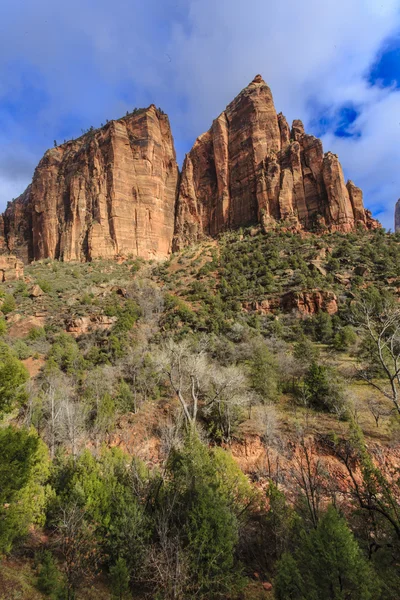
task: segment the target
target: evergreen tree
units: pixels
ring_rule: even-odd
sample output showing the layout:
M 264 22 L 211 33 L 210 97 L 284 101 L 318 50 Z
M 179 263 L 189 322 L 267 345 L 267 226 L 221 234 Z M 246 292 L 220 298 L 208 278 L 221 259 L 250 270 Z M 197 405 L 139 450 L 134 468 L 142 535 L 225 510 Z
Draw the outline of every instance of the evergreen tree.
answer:
M 49 474 L 48 452 L 45 445 L 34 432 L 8 427 L 0 430 L 0 552 L 9 552 L 15 540 L 26 534 L 31 524 L 43 521 L 46 496 L 46 490 L 44 486 Z
M 22 385 L 26 382 L 29 376 L 25 367 L 13 354 L 10 348 L 4 342 L 0 342 L 0 419 L 4 413 L 10 412 L 18 403 L 24 402 L 25 394 Z
M 276 600 L 348 600 L 377 600 L 380 596 L 379 585 L 370 565 L 363 555 L 356 541 L 345 520 L 339 515 L 334 507 L 330 506 L 319 522 L 317 528 L 308 533 L 303 532 L 297 549 L 293 555 L 286 553 L 278 563 L 278 569 L 275 585 Z
M 110 573 L 112 589 L 113 597 L 117 600 L 123 600 L 126 596 L 129 590 L 129 571 L 126 562 L 123 558 L 118 558 L 115 564 L 110 567 Z

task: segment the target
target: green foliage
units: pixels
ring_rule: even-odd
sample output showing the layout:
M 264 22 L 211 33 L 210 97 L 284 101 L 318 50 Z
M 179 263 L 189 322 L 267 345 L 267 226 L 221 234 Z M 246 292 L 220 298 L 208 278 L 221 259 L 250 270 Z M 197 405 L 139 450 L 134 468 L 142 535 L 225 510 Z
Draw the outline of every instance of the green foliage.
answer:
M 123 558 L 118 558 L 115 564 L 110 567 L 110 575 L 113 598 L 116 600 L 122 600 L 127 597 L 127 594 L 129 590 L 129 581 L 130 583 L 129 571 L 126 562 Z
M 314 360 L 311 364 L 304 378 L 304 390 L 308 401 L 312 407 L 318 410 L 323 410 L 340 413 L 344 407 L 345 402 L 343 392 L 343 385 L 334 369 L 330 367 L 318 364 Z
M 44 485 L 49 475 L 49 464 L 47 447 L 38 437 L 36 433 L 21 429 L 7 427 L 0 430 L 0 553 L 8 553 L 11 549 L 14 541 L 27 533 L 30 526 L 36 522 L 43 522 L 46 493 Z
M 6 322 L 4 318 L 0 318 L 0 337 L 4 336 L 7 332 L 7 326 Z
M 363 556 L 359 546 L 345 521 L 331 505 L 322 517 L 316 529 L 308 533 L 302 532 L 297 548 L 293 554 L 284 554 L 278 565 L 278 570 L 275 582 L 275 593 L 277 600 L 345 600 L 349 598 L 353 600 L 377 600 L 380 596 L 379 584 L 370 564 Z
M 175 451 L 170 461 L 169 468 L 172 478 L 167 490 L 168 495 L 174 497 L 178 494 L 178 506 L 175 516 L 189 564 L 188 592 L 200 598 L 216 598 L 232 592 L 242 584 L 241 570 L 235 559 L 235 551 L 238 541 L 238 521 L 230 507 L 231 503 L 228 499 L 232 492 L 225 487 L 226 483 L 219 478 L 214 457 L 194 434 L 186 439 L 185 446 L 179 451 Z
M 16 406 L 24 401 L 26 397 L 25 392 L 22 387 L 29 377 L 29 375 L 23 364 L 15 357 L 10 349 L 4 342 L 0 342 L 0 419 L 3 414 L 11 411 Z
M 31 341 L 35 341 L 46 338 L 46 333 L 44 328 L 42 327 L 33 327 L 29 332 L 27 338 Z
M 61 575 L 51 552 L 46 550 L 37 557 L 39 561 L 37 581 L 37 588 L 44 594 L 52 600 L 61 600 L 62 588 L 61 579 Z
M 302 335 L 298 341 L 294 344 L 293 353 L 294 357 L 298 360 L 305 365 L 309 365 L 313 362 L 317 360 L 319 355 L 319 351 L 317 347 L 313 344 L 311 340 L 304 335 Z
M 254 348 L 252 355 L 248 362 L 250 382 L 252 387 L 257 394 L 259 394 L 264 401 L 272 401 L 276 400 L 278 391 L 278 367 L 275 359 L 266 345 L 262 343 L 257 343 Z
M 354 329 L 351 325 L 347 325 L 339 330 L 335 335 L 333 339 L 333 347 L 339 351 L 343 351 L 354 345 L 357 340 L 357 335 Z
M 6 294 L 0 308 L 4 315 L 6 315 L 15 310 L 16 306 L 16 303 L 13 295 L 9 294 Z
M 78 345 L 75 339 L 71 336 L 65 333 L 61 333 L 56 337 L 48 356 L 48 364 L 49 368 L 53 364 L 57 365 L 61 370 L 71 375 L 78 374 L 85 367 L 85 362 Z
M 15 354 L 19 360 L 24 360 L 30 357 L 32 353 L 31 350 L 27 344 L 23 341 L 19 339 L 18 339 L 14 342 L 13 346 L 13 350 Z
M 45 294 L 50 294 L 53 290 L 53 288 L 51 284 L 47 279 L 42 278 L 37 280 L 37 284 Z
M 136 462 L 129 462 L 128 457 L 116 448 L 109 449 L 103 448 L 97 460 L 87 450 L 74 462 L 68 458 L 61 461 L 54 475 L 54 485 L 57 495 L 56 505 L 52 509 L 51 514 L 57 514 L 57 504 L 64 505 L 74 501 L 85 513 L 87 522 L 93 526 L 94 534 L 109 562 L 113 564 L 120 558 L 125 560 L 131 575 L 137 572 L 143 560 L 145 544 L 150 533 L 148 521 L 132 483 L 136 476 L 140 486 L 141 476 Z

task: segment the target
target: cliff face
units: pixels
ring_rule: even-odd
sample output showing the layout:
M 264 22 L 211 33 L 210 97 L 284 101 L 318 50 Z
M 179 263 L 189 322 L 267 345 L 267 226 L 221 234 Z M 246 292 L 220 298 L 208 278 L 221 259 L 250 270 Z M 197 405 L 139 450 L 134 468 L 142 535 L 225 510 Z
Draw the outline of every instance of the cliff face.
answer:
M 0 252 L 13 253 L 25 262 L 47 258 L 79 261 L 132 255 L 148 259 L 166 257 L 173 249 L 177 250 L 208 235 L 215 236 L 228 229 L 259 223 L 267 230 L 280 221 L 293 230 L 309 229 L 350 231 L 356 226 L 371 228 L 378 225 L 363 207 L 362 191 L 350 181 L 345 183 L 341 166 L 336 155 L 323 152 L 321 141 L 305 133 L 301 121 L 294 121 L 290 128 L 284 116 L 276 113 L 270 89 L 258 74 L 213 123 L 209 131 L 200 136 L 186 157 L 180 181 L 168 117 L 152 105 L 46 152 L 35 172 L 32 183 L 24 193 L 9 205 L 0 219 Z
M 267 229 L 283 219 L 294 229 L 326 228 L 332 230 L 349 231 L 358 225 L 367 228 L 377 226 L 369 212 L 364 210 L 361 191 L 351 182 L 345 183 L 342 169 L 337 156 L 329 152 L 324 154 L 321 141 L 305 133 L 301 121 L 294 121 L 291 130 L 284 116 L 276 113 L 270 89 L 259 75 L 233 101 L 215 121 L 209 131 L 199 137 L 185 159 L 178 198 L 174 248 L 178 249 L 206 235 L 215 235 L 224 230 L 259 222 Z
M 130 254 L 148 259 L 166 257 L 170 251 L 174 230 L 174 215 L 178 181 L 178 172 L 173 141 L 167 116 L 161 113 L 152 105 L 120 120 L 111 122 L 101 129 L 89 133 L 76 140 L 47 151 L 37 168 L 30 188 L 7 208 L 3 218 L 3 226 L 7 249 L 25 260 L 49 258 L 68 260 L 89 260 L 101 257 L 108 258 Z

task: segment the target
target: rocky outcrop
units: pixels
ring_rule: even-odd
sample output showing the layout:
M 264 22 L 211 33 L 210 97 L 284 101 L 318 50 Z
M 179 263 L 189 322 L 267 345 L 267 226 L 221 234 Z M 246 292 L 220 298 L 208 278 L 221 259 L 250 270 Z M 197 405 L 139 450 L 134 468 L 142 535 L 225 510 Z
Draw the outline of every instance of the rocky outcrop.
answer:
M 246 303 L 243 308 L 247 311 L 254 311 L 260 314 L 270 314 L 278 311 L 282 311 L 286 313 L 295 312 L 301 315 L 312 315 L 322 311 L 332 315 L 338 312 L 338 302 L 337 297 L 333 292 L 321 290 L 311 290 L 309 291 L 289 291 L 281 296 L 263 300 L 259 302 Z
M 276 113 L 271 92 L 259 74 L 233 101 L 215 121 L 209 131 L 199 137 L 185 159 L 178 198 L 174 248 L 178 249 L 207 235 L 213 236 L 225 230 L 260 222 L 266 230 L 279 221 L 285 221 L 288 227 L 296 230 L 307 229 L 350 231 L 356 226 L 368 228 L 377 226 L 369 212 L 364 210 L 361 190 L 350 181 L 346 184 L 338 157 L 330 152 L 324 154 L 321 141 L 305 132 L 301 121 L 295 120 L 290 128 L 284 116 Z
M 111 329 L 115 324 L 117 320 L 117 317 L 102 315 L 91 315 L 89 316 L 75 317 L 67 320 L 66 325 L 66 331 L 77 337 L 80 335 L 90 332 L 97 331 L 106 331 Z
M 0 282 L 6 282 L 18 280 L 24 277 L 24 268 L 22 261 L 18 259 L 14 256 L 8 255 L 0 255 Z
M 3 228 L 6 249 L 17 254 L 25 261 L 47 258 L 76 261 L 132 255 L 149 259 L 166 257 L 171 250 L 178 179 L 178 170 L 168 117 L 152 105 L 147 109 L 138 110 L 118 121 L 112 121 L 100 129 L 91 131 L 79 138 L 47 151 L 36 170 L 31 185 L 23 195 L 8 206 L 3 219 Z
M 394 220 L 395 232 L 400 232 L 400 199 L 399 199 L 396 204 L 395 207 L 395 213 Z

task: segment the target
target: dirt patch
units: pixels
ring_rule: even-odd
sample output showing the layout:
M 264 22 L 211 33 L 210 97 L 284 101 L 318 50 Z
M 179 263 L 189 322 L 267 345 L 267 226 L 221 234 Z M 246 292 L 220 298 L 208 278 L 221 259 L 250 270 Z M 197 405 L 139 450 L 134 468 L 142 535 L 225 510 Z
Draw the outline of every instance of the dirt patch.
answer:
M 33 378 L 37 376 L 41 369 L 45 364 L 45 361 L 43 357 L 36 358 L 30 357 L 26 359 L 21 361 L 27 369 L 31 378 Z

